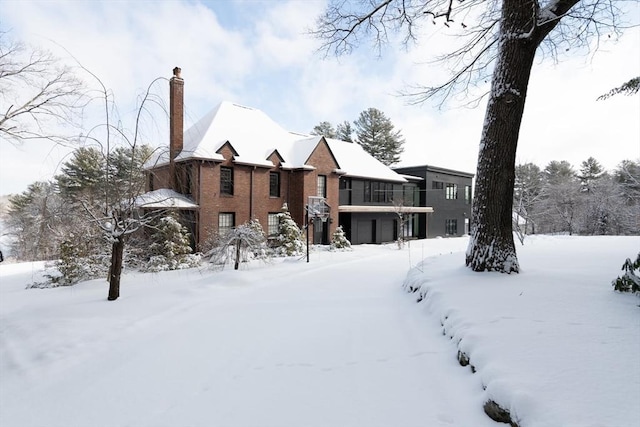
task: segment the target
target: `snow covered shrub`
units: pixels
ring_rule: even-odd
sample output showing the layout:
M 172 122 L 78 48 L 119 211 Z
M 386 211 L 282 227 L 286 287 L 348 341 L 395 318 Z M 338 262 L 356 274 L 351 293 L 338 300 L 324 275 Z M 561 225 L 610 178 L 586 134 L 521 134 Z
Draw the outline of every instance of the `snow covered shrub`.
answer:
M 190 243 L 190 237 L 187 228 L 180 224 L 175 214 L 171 214 L 161 218 L 155 227 L 155 231 L 151 237 L 152 242 L 149 247 L 149 251 L 150 257 L 145 268 L 146 271 L 155 272 L 190 268 L 198 266 L 200 262 L 199 256 L 192 254 L 192 249 Z
M 54 272 L 45 275 L 48 281 L 47 283 L 40 283 L 32 287 L 46 287 L 69 286 L 73 285 L 81 281 L 94 279 L 107 276 L 109 265 L 109 256 L 98 250 L 100 246 L 90 248 L 80 239 L 75 239 L 72 234 L 69 239 L 61 242 L 59 249 L 59 259 L 53 264 Z M 90 249 L 94 249 L 93 253 L 89 253 Z
M 269 256 L 268 249 L 266 243 L 266 237 L 261 225 L 257 220 L 254 219 L 233 229 L 222 235 L 215 235 L 208 239 L 208 243 L 212 248 L 205 255 L 213 265 L 224 266 L 229 260 L 234 259 L 234 269 L 238 269 L 240 262 L 246 262 L 252 259 L 259 259 L 266 260 Z
M 330 250 L 351 250 L 351 245 L 350 241 L 346 238 L 345 234 L 342 228 L 342 226 L 338 226 L 332 235 L 332 239 L 330 245 Z
M 612 285 L 616 291 L 621 292 L 640 293 L 640 278 L 638 274 L 640 274 L 640 252 L 633 263 L 629 257 L 623 265 L 622 270 L 626 272 L 620 277 L 612 281 Z
M 277 255 L 284 256 L 295 256 L 304 254 L 306 245 L 302 239 L 302 232 L 290 215 L 287 204 L 285 203 L 282 208 L 282 212 L 278 214 L 278 232 L 275 238 L 274 250 Z

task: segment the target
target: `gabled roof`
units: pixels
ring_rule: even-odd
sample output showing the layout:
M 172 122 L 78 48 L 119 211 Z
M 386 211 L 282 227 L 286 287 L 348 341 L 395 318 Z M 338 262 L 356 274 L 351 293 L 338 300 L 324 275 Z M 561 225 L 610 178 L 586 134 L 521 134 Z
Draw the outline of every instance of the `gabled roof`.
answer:
M 307 163 L 314 150 L 323 138 L 322 136 L 311 136 L 287 131 L 260 110 L 235 104 L 224 100 L 184 133 L 183 151 L 175 158 L 177 162 L 192 159 L 223 161 L 220 149 L 227 143 L 234 151 L 234 163 L 268 167 L 274 167 L 273 163 L 268 159 L 275 151 L 282 160 L 281 165 L 282 169 L 301 169 L 314 170 L 314 166 Z M 327 144 L 338 166 L 337 171 L 347 176 L 399 182 L 407 182 L 404 178 L 364 151 L 360 145 L 332 139 L 326 139 Z M 147 164 L 147 168 L 154 168 L 168 163 L 167 153 Z

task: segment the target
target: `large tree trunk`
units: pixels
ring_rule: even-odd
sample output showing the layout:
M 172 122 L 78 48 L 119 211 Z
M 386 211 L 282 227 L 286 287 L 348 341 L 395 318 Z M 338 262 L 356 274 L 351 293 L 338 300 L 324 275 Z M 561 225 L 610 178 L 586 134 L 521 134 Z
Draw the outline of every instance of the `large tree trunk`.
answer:
M 123 263 L 124 241 L 124 237 L 120 236 L 115 239 L 112 245 L 112 250 L 111 265 L 109 271 L 109 290 L 108 299 L 109 301 L 116 300 L 119 296 L 120 281 Z
M 512 231 L 512 215 L 516 151 L 529 79 L 537 46 L 533 33 L 535 16 L 533 12 L 537 6 L 536 1 L 503 0 L 498 56 L 492 78 L 492 85 L 484 122 L 479 152 L 470 239 L 466 255 L 466 265 L 475 271 L 519 272 L 519 268 Z

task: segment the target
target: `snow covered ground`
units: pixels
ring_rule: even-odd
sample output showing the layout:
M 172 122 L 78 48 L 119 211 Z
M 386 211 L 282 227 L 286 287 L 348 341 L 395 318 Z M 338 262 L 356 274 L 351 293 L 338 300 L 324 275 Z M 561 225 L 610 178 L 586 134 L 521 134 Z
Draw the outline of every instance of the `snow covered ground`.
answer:
M 504 425 L 489 420 L 481 406 L 490 397 L 509 410 L 522 427 L 539 426 L 623 427 L 640 425 L 640 298 L 614 293 L 609 283 L 618 275 L 623 261 L 640 251 L 639 237 L 542 237 L 528 238 L 524 247 L 518 247 L 523 272 L 519 275 L 475 274 L 462 267 L 466 238 L 415 241 L 401 252 L 393 245 L 355 247 L 352 252 L 314 251 L 310 263 L 295 259 L 245 265 L 241 271 L 195 270 L 123 276 L 120 300 L 106 302 L 107 284 L 101 279 L 66 288 L 25 290 L 25 285 L 39 278 L 43 264 L 0 264 L 0 426 L 24 427 L 265 426 L 450 426 L 475 427 Z M 455 358 L 459 348 L 467 354 L 477 373 L 460 366 Z M 402 286 L 419 289 L 409 294 Z

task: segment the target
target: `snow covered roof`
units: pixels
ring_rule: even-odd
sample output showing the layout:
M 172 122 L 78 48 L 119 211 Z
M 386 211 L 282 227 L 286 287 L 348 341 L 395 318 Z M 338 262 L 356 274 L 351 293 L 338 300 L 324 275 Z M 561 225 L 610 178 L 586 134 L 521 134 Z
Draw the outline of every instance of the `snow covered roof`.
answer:
M 223 101 L 184 133 L 183 151 L 176 157 L 176 161 L 199 159 L 218 161 L 224 160 L 219 151 L 227 143 L 235 150 L 234 163 L 267 167 L 275 165 L 267 158 L 276 151 L 283 160 L 281 164 L 283 169 L 315 169 L 314 165 L 307 163 L 311 155 L 323 137 L 306 135 L 287 131 L 260 110 L 226 101 Z M 325 139 L 338 164 L 337 170 L 346 176 L 400 182 L 407 182 L 404 178 L 364 151 L 360 145 L 332 139 Z M 148 169 L 168 163 L 168 153 L 164 152 L 147 164 Z
M 136 198 L 135 205 L 141 208 L 153 208 L 155 209 L 170 208 L 193 209 L 199 206 L 192 200 L 186 196 L 169 189 L 158 189 L 141 195 Z

